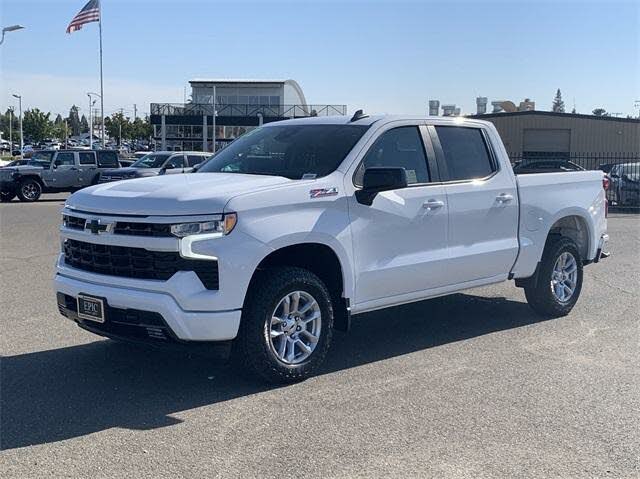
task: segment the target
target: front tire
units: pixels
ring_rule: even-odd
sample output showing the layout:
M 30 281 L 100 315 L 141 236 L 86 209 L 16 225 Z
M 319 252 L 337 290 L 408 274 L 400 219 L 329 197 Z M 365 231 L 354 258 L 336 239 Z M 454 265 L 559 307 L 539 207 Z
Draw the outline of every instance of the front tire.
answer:
M 42 193 L 42 187 L 39 182 L 31 178 L 26 179 L 22 180 L 19 186 L 17 194 L 20 200 L 24 202 L 33 202 L 37 201 L 40 197 Z
M 237 357 L 249 370 L 268 382 L 275 383 L 288 383 L 300 381 L 310 377 L 323 362 L 329 349 L 333 332 L 333 310 L 330 293 L 324 283 L 314 274 L 307 270 L 296 267 L 279 267 L 260 272 L 253 282 L 245 303 L 236 348 Z
M 545 248 L 539 268 L 536 281 L 531 280 L 525 286 L 525 296 L 530 306 L 538 313 L 546 317 L 559 317 L 567 315 L 574 307 L 580 295 L 583 281 L 583 269 L 582 260 L 576 243 L 569 238 L 561 237 L 549 242 Z

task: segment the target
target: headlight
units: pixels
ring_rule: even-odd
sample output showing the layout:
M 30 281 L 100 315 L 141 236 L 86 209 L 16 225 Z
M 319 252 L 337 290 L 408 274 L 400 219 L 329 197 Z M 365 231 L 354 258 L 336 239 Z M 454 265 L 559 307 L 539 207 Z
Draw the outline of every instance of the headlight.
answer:
M 174 236 L 181 237 L 203 234 L 219 233 L 222 235 L 227 235 L 233 230 L 237 222 L 237 217 L 236 213 L 229 213 L 224 215 L 223 215 L 221 219 L 202 222 L 183 223 L 171 225 L 171 232 Z

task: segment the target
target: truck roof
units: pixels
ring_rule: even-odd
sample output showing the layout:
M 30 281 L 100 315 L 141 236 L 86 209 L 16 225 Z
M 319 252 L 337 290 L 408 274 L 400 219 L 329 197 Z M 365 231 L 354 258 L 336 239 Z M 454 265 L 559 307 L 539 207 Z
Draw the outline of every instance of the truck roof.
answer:
M 277 126 L 293 124 L 295 125 L 314 124 L 351 124 L 355 125 L 368 126 L 380 121 L 386 123 L 392 121 L 396 121 L 427 120 L 436 124 L 460 124 L 464 123 L 483 124 L 489 124 L 489 122 L 473 118 L 459 117 L 426 116 L 414 115 L 372 115 L 363 117 L 351 122 L 352 117 L 349 115 L 339 115 L 337 116 L 307 117 L 280 121 L 263 125 L 266 126 L 272 125 Z

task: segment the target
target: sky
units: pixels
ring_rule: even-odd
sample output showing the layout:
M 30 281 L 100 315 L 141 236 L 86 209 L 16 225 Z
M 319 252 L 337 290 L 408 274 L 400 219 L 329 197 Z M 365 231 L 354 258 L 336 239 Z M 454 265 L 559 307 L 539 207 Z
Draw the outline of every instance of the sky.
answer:
M 102 0 L 105 115 L 121 108 L 131 117 L 136 103 L 139 115 L 149 111 L 149 102 L 183 102 L 184 89 L 191 78 L 292 78 L 299 82 L 310 104 L 346 104 L 350 112 L 363 108 L 367 113 L 426 114 L 428 99 L 460 105 L 464 113 L 475 113 L 475 97 L 518 102 L 527 97 L 535 101 L 537 110 L 549 110 L 556 90 L 560 88 L 568 112 L 575 106 L 578 113 L 589 113 L 598 106 L 615 113 L 639 115 L 634 102 L 640 99 L 640 0 L 614 1 L 518 1 L 399 1 L 367 0 L 317 1 Z M 73 103 L 81 107 L 81 114 L 88 111 L 87 91 L 99 91 L 98 23 L 87 24 L 81 31 L 66 35 L 66 26 L 87 0 L 0 0 L 0 26 L 23 24 L 26 30 L 8 33 L 0 49 L 0 111 L 17 104 L 12 93 L 23 95 L 23 107 L 66 114 Z

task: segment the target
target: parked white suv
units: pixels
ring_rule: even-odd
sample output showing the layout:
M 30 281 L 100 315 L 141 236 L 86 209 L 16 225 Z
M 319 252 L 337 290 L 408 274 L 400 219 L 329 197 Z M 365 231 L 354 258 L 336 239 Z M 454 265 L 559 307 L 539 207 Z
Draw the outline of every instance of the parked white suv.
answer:
M 63 211 L 62 242 L 55 281 L 60 312 L 83 328 L 104 336 L 160 343 L 207 343 L 232 346 L 253 371 L 270 381 L 283 382 L 305 379 L 322 363 L 329 350 L 333 328 L 347 330 L 353 315 L 511 279 L 524 288 L 530 306 L 545 316 L 565 316 L 577 302 L 583 284 L 583 265 L 600 260 L 607 238 L 602 171 L 514 175 L 496 129 L 488 122 L 459 118 L 367 117 L 359 112 L 354 117 L 312 118 L 271 123 L 249 132 L 210 159 L 193 174 L 160 176 L 94 186 L 71 195 Z

